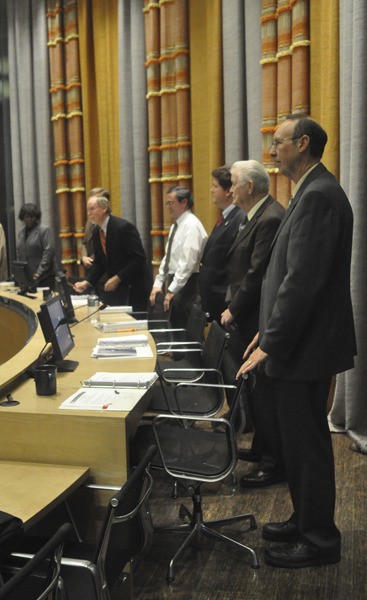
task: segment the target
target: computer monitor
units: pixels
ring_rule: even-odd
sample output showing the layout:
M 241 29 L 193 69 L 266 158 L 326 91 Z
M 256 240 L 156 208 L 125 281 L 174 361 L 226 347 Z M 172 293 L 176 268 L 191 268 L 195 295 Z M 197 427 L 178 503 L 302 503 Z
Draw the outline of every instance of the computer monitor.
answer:
M 65 313 L 59 296 L 55 296 L 40 305 L 40 309 L 38 315 L 45 341 L 51 343 L 53 351 L 53 355 L 52 359 L 55 363 L 59 371 L 73 371 L 78 365 L 77 361 L 64 360 L 65 358 L 75 345 L 74 340 L 70 331 L 69 325 L 65 320 Z
M 24 261 L 19 261 L 17 260 L 12 262 L 12 273 L 15 281 L 19 287 L 19 294 L 26 295 L 30 287 L 35 287 L 35 282 L 30 268 L 28 262 Z
M 74 308 L 72 303 L 70 287 L 68 283 L 64 272 L 58 271 L 55 277 L 55 281 L 56 289 L 61 299 L 65 313 L 66 318 L 67 318 L 69 323 L 76 322 Z

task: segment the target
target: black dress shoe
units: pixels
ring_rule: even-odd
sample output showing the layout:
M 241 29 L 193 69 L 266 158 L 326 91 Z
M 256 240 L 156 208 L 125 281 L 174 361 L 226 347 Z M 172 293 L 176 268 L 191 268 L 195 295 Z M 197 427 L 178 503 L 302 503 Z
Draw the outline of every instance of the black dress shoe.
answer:
M 322 552 L 315 546 L 306 543 L 301 541 L 295 543 L 279 544 L 272 544 L 265 551 L 265 561 L 269 564 L 277 567 L 288 568 L 299 568 L 336 563 L 340 561 L 340 549 L 338 546 L 336 549 Z
M 241 477 L 240 482 L 241 487 L 246 488 L 258 488 L 268 486 L 277 483 L 285 481 L 285 477 L 281 475 L 274 471 L 264 471 L 260 469 L 256 469 L 248 474 Z
M 269 540 L 275 542 L 294 542 L 299 541 L 300 535 L 296 526 L 292 521 L 289 520 L 284 522 L 272 522 L 264 524 L 262 532 L 262 536 L 265 540 Z
M 261 455 L 252 450 L 252 448 L 246 448 L 244 449 L 238 449 L 237 454 L 237 458 L 244 461 L 251 462 L 259 462 L 261 458 Z

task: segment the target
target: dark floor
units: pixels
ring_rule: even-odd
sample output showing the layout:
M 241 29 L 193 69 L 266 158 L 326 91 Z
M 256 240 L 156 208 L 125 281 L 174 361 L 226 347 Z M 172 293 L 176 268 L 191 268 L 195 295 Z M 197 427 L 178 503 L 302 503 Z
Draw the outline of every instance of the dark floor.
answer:
M 204 511 L 206 517 L 217 517 L 246 512 L 253 512 L 259 529 L 243 534 L 243 525 L 231 525 L 225 532 L 255 549 L 261 564 L 261 569 L 253 569 L 248 555 L 219 542 L 204 538 L 199 550 L 189 547 L 177 564 L 175 581 L 171 585 L 166 582 L 167 567 L 170 559 L 178 547 L 183 534 L 177 533 L 155 533 L 152 549 L 144 560 L 139 563 L 134 574 L 135 600 L 210 600 L 264 600 L 367 600 L 367 457 L 349 450 L 350 443 L 346 436 L 333 433 L 333 440 L 336 463 L 337 493 L 336 522 L 342 533 L 342 562 L 336 565 L 295 570 L 277 569 L 266 565 L 263 559 L 264 542 L 261 537 L 261 528 L 264 522 L 284 520 L 290 516 L 291 508 L 287 485 L 279 484 L 258 490 L 245 491 L 231 484 L 230 480 L 205 488 Z M 190 499 L 183 492 L 176 501 L 171 498 L 171 483 L 162 473 L 153 472 L 155 483 L 151 499 L 151 510 L 155 524 L 179 523 L 178 510 L 182 500 L 190 508 Z M 238 477 L 252 469 L 252 465 L 239 461 L 235 471 Z

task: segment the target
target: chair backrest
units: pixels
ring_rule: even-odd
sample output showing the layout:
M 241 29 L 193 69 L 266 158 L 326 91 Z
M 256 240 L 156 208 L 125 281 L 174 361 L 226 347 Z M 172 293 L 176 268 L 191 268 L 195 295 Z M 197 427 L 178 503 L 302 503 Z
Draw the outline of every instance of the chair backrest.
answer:
M 152 478 L 149 472 L 149 465 L 158 448 L 152 444 L 147 450 L 139 464 L 133 471 L 124 485 L 110 500 L 102 527 L 100 536 L 97 544 L 93 561 L 97 565 L 99 570 L 104 573 L 109 590 L 118 585 L 119 578 L 125 565 L 145 549 L 148 544 L 150 520 L 147 500 L 152 488 Z
M 190 312 L 186 327 L 186 340 L 192 342 L 196 342 L 203 343 L 204 331 L 208 318 L 208 314 L 199 307 L 197 305 L 193 305 Z
M 68 523 L 64 523 L 46 544 L 14 575 L 3 584 L 0 588 L 0 600 L 42 600 L 48 598 L 56 600 L 63 546 L 66 539 L 72 531 L 72 526 Z
M 221 365 L 225 347 L 230 336 L 216 321 L 212 321 L 203 349 L 202 360 L 203 367 L 219 369 Z
M 233 426 L 246 382 L 245 378 L 241 378 L 238 383 L 233 401 L 233 408 L 230 420 L 222 418 L 197 417 L 193 415 L 178 416 L 174 415 L 158 415 L 153 422 L 153 428 L 163 465 L 167 473 L 172 477 L 200 481 L 218 481 L 226 477 L 233 469 L 236 463 L 237 457 L 235 434 Z

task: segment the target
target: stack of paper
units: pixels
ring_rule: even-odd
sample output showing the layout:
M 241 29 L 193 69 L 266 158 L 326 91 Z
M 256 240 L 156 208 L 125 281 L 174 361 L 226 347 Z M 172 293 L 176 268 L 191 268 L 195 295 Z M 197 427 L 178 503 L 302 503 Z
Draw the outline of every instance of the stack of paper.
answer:
M 158 375 L 154 372 L 132 373 L 120 373 L 98 372 L 83 382 L 83 388 L 78 389 L 74 394 L 67 399 L 60 405 L 59 409 L 90 410 L 112 410 L 129 411 L 133 409 L 135 405 L 147 392 L 157 379 Z
M 152 357 L 153 355 L 152 351 L 149 345 L 147 335 L 135 335 L 133 336 L 127 336 L 103 338 L 99 338 L 96 346 L 92 352 L 92 357 L 101 358 L 112 358 L 145 357 Z
M 148 324 L 147 320 L 140 320 L 138 321 L 123 321 L 96 323 L 95 326 L 98 329 L 103 332 L 132 332 L 140 330 L 148 330 Z

